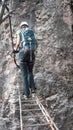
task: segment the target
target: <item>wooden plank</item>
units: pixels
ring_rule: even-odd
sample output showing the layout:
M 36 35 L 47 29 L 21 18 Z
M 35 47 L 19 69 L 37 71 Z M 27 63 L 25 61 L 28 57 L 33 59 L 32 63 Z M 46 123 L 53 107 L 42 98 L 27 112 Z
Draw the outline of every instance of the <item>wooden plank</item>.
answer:
M 34 100 L 29 100 L 31 99 L 26 100 L 22 99 L 21 102 L 24 103 L 33 102 L 37 102 Z M 22 102 L 22 100 L 23 100 L 23 101 Z
M 50 125 L 48 123 L 44 123 L 42 124 L 37 124 L 27 125 L 23 126 L 23 128 L 28 127 L 32 127 L 41 126 L 45 126 Z
M 22 104 L 23 107 L 23 105 L 26 106 L 39 106 L 36 104 Z
M 23 115 L 24 118 L 34 118 L 39 117 L 43 117 L 45 116 L 40 114 L 38 115 L 27 116 Z
M 22 110 L 22 112 L 29 111 L 42 111 L 39 109 L 24 109 L 26 110 Z

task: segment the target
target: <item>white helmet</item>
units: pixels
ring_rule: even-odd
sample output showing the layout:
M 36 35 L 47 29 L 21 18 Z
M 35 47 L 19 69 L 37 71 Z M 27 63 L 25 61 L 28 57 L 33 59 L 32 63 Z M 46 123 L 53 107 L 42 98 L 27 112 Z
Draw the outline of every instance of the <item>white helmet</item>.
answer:
M 21 22 L 20 27 L 24 25 L 25 25 L 29 26 L 27 22 L 23 21 L 25 22 Z

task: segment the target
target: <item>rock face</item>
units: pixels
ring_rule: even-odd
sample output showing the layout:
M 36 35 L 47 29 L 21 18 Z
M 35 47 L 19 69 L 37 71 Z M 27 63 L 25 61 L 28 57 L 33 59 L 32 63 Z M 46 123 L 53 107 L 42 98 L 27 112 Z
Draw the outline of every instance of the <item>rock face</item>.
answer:
M 72 33 L 73 17 L 72 4 L 72 0 L 54 0 L 32 0 L 32 2 L 28 0 L 24 0 L 24 2 L 21 0 L 20 1 L 16 0 L 17 1 L 13 1 L 13 5 L 12 5 L 15 10 L 15 15 L 13 15 L 12 20 L 13 29 L 14 43 L 16 42 L 15 37 L 16 30 L 18 29 L 18 24 L 19 26 L 20 22 L 26 20 L 34 31 L 37 39 L 38 45 L 34 70 L 34 77 L 36 86 L 39 91 L 45 98 L 46 99 L 51 96 L 56 95 L 55 97 L 50 100 L 47 101 L 47 103 L 48 109 L 53 118 L 57 125 L 60 130 L 72 130 L 73 128 L 73 77 L 73 48 Z M 12 86 L 10 90 L 10 86 L 17 84 L 16 77 L 16 73 L 14 73 L 16 69 L 16 67 L 13 62 L 13 58 L 10 57 L 11 47 L 10 33 L 9 30 L 8 21 L 7 21 L 3 23 L 2 28 L 1 38 L 0 55 L 0 61 L 1 59 L 0 70 L 1 75 L 0 78 L 0 85 L 3 90 L 4 95 L 7 90 L 6 89 L 7 87 L 8 91 L 8 95 L 13 95 L 9 92 L 12 90 Z

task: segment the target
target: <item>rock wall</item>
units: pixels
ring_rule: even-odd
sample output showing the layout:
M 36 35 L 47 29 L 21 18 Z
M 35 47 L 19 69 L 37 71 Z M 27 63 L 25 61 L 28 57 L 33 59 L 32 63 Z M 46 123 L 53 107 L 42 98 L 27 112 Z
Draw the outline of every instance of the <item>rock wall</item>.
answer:
M 17 30 L 20 23 L 22 21 L 26 20 L 34 31 L 37 39 L 38 45 L 38 49 L 37 49 L 35 65 L 34 70 L 34 77 L 36 86 L 39 92 L 39 93 L 43 95 L 47 101 L 47 104 L 48 110 L 56 123 L 57 123 L 58 128 L 62 130 L 72 130 L 73 128 L 73 110 L 72 112 L 73 104 L 73 87 L 72 89 L 73 83 L 73 67 L 72 69 L 73 63 L 73 51 L 72 30 L 72 26 L 73 22 L 72 20 L 73 18 L 71 2 L 70 0 L 45 0 L 32 0 L 32 2 L 28 0 L 23 1 L 21 0 L 20 1 L 16 0 L 17 1 L 13 1 L 13 5 L 12 5 L 15 10 L 15 13 L 12 17 L 14 44 L 16 41 L 15 36 L 16 30 Z M 6 27 L 8 28 L 5 28 L 8 22 L 7 20 L 2 26 L 4 27 L 2 31 L 2 35 L 1 40 L 3 46 L 1 46 L 1 57 L 0 55 L 1 63 L 1 71 L 0 71 L 2 75 L 0 81 L 1 79 L 0 85 L 6 87 L 10 84 L 9 80 L 11 80 L 11 77 L 14 77 L 14 71 L 16 68 L 13 62 L 13 58 L 10 57 L 9 52 L 12 48 L 11 47 L 11 40 L 8 38 L 10 37 L 9 26 Z M 12 78 L 12 82 L 16 82 L 15 81 L 16 78 Z M 5 85 L 2 79 L 6 78 L 5 79 Z M 11 88 L 10 90 L 8 86 L 9 92 L 10 92 Z M 10 76 L 6 76 L 10 74 Z M 5 49 L 4 51 L 2 50 Z

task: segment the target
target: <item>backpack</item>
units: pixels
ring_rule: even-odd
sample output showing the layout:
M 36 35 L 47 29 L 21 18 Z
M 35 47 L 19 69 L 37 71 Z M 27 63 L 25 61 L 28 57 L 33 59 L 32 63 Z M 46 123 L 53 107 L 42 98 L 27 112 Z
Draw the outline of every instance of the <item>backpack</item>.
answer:
M 30 61 L 32 61 L 32 51 L 33 53 L 36 49 L 36 39 L 34 35 L 34 32 L 30 29 L 27 30 L 23 32 L 21 32 L 22 38 L 22 47 L 24 51 L 24 53 L 27 53 L 27 51 L 30 52 Z

